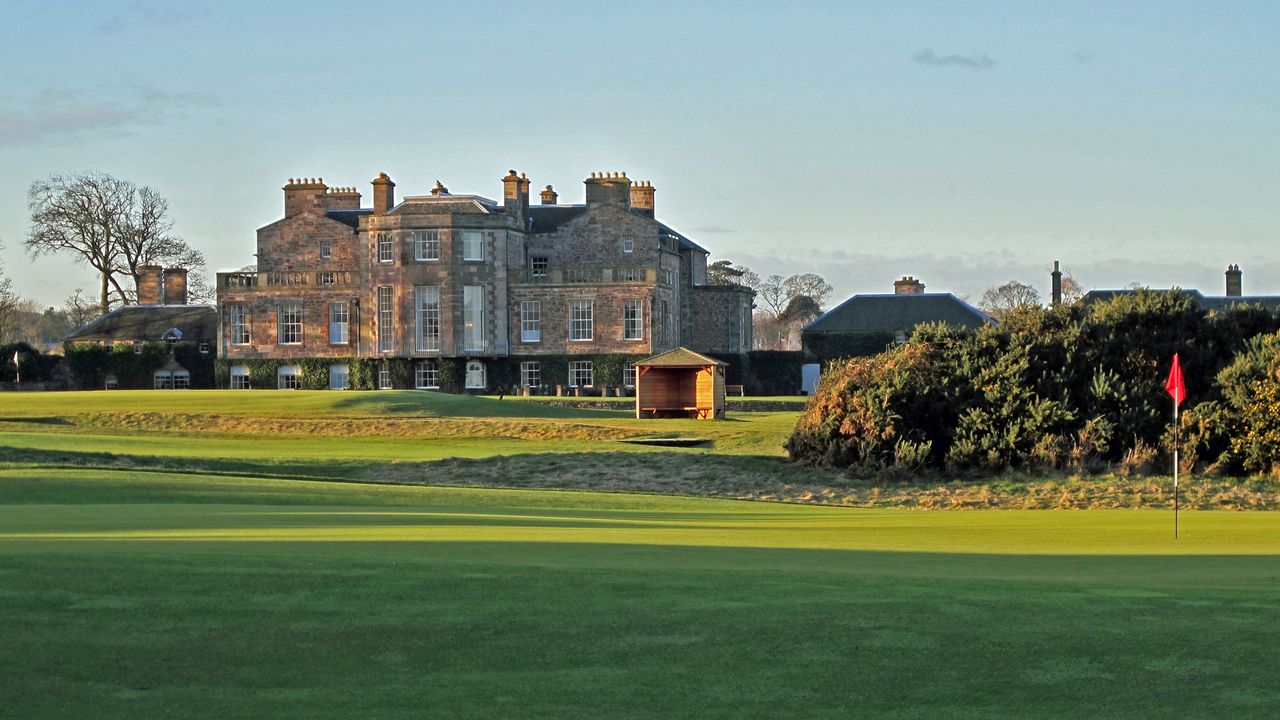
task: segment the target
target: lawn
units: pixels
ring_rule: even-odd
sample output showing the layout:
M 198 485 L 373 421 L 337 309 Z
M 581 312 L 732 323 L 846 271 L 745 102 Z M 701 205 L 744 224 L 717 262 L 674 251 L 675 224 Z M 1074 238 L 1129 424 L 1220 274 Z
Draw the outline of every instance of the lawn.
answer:
M 379 392 L 352 404 L 346 395 L 266 392 L 3 396 L 0 481 L 0 715 L 19 717 L 213 717 L 1008 718 L 1275 717 L 1280 685 L 1280 513 L 1184 512 L 1180 539 L 1172 540 L 1171 514 L 1163 511 L 1037 511 L 935 512 L 853 509 L 636 494 L 402 486 L 332 481 L 343 473 L 380 472 L 378 452 L 409 453 L 423 445 L 415 467 L 452 472 L 461 466 L 431 459 L 468 443 L 480 453 L 539 452 L 571 458 L 610 457 L 614 443 L 597 432 L 654 432 L 623 415 L 474 400 Z M 777 462 L 787 418 L 763 414 L 733 423 L 677 423 L 679 432 L 704 432 L 715 441 L 709 449 L 653 453 L 657 462 Z M 260 418 L 278 431 L 256 438 L 227 417 Z M 389 418 L 409 423 L 380 433 L 370 425 Z M 198 415 L 178 416 L 189 396 Z M 440 421 L 455 421 L 471 429 L 443 430 Z M 245 469 L 278 470 L 276 478 Z

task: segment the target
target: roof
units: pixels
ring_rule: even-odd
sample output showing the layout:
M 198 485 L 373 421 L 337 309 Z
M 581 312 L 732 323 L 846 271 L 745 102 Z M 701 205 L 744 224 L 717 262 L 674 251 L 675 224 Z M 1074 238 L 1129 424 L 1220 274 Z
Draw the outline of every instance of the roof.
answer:
M 372 214 L 372 209 L 366 208 L 361 208 L 357 209 L 331 209 L 326 211 L 326 216 L 331 219 L 341 222 L 353 228 L 358 228 L 359 224 L 359 218 L 362 216 Z
M 1195 304 L 1203 310 L 1224 310 L 1240 306 L 1259 306 L 1269 310 L 1280 310 L 1280 296 L 1207 296 L 1195 289 L 1179 289 L 1181 293 L 1190 297 Z M 1113 300 L 1117 297 L 1135 295 L 1140 291 L 1135 289 L 1107 289 L 1103 290 L 1092 290 L 1084 295 L 1082 302 L 1086 305 Z M 1173 292 L 1178 289 L 1142 289 L 1147 292 L 1162 293 Z
M 492 200 L 478 195 L 463 195 L 442 194 L 438 195 L 406 196 L 401 203 L 389 210 L 388 214 L 493 214 L 502 212 L 502 208 Z
M 823 333 L 848 332 L 888 332 L 909 331 L 917 325 L 930 322 L 940 322 L 972 329 L 994 322 L 992 318 L 951 293 L 919 293 L 915 294 L 859 294 L 853 296 L 805 326 L 804 332 Z
M 164 332 L 175 328 L 179 330 L 184 341 L 213 341 L 217 334 L 217 312 L 213 306 L 201 305 L 128 305 L 117 308 L 80 328 L 64 338 L 64 342 L 105 340 L 118 341 L 162 341 Z
M 587 205 L 530 205 L 529 210 L 531 225 L 530 229 L 534 234 L 555 232 L 564 224 L 573 220 L 586 212 Z M 662 232 L 675 240 L 686 249 L 707 253 L 701 246 L 664 223 L 654 219 Z M 631 213 L 648 218 L 649 216 L 634 208 Z
M 634 366 L 659 367 L 674 367 L 678 368 L 691 367 L 704 367 L 709 365 L 728 366 L 725 362 L 706 356 L 683 347 L 678 348 L 635 362 Z

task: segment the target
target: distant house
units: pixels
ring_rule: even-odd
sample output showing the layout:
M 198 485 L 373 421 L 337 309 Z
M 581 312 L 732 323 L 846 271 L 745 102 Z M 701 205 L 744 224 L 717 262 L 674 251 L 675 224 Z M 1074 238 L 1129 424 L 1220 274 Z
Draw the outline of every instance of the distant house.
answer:
M 926 293 L 924 283 L 913 277 L 905 276 L 894 283 L 894 294 L 856 294 L 810 323 L 802 330 L 802 344 L 807 357 L 819 360 L 878 353 L 891 343 L 905 341 L 916 326 L 925 323 L 940 322 L 967 329 L 974 329 L 996 322 L 990 316 L 950 293 Z
M 213 306 L 187 304 L 186 270 L 179 268 L 162 269 L 156 266 L 141 267 L 137 296 L 138 304 L 121 306 L 87 324 L 64 338 L 64 347 L 79 344 L 94 344 L 119 353 L 124 345 L 141 355 L 147 345 L 165 344 L 169 346 L 168 358 L 161 366 L 151 371 L 153 387 L 157 389 L 179 389 L 191 387 L 191 369 L 180 364 L 176 358 L 177 354 L 206 356 L 211 367 L 217 339 L 217 312 Z M 113 390 L 118 384 L 118 378 L 111 374 L 106 374 L 102 387 Z M 180 348 L 185 352 L 175 353 Z
M 1238 265 L 1229 265 L 1225 273 L 1225 294 L 1221 296 L 1207 296 L 1195 289 L 1181 289 L 1182 293 L 1191 297 L 1194 303 L 1202 310 L 1224 310 L 1234 307 L 1252 306 L 1280 312 L 1280 296 L 1243 295 L 1242 272 Z M 1085 305 L 1108 301 L 1120 296 L 1137 294 L 1137 289 L 1094 289 L 1085 294 L 1082 301 Z M 1171 289 L 1145 289 L 1149 292 L 1171 292 Z

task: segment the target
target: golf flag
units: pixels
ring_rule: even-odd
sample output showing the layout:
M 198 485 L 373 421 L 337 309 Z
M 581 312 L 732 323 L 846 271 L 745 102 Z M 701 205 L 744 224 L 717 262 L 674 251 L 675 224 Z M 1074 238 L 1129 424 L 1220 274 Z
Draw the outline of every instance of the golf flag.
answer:
M 1186 389 L 1180 364 L 1179 357 L 1175 352 L 1170 373 L 1166 382 L 1165 388 L 1167 392 L 1173 399 L 1176 409 L 1185 400 L 1186 394 Z

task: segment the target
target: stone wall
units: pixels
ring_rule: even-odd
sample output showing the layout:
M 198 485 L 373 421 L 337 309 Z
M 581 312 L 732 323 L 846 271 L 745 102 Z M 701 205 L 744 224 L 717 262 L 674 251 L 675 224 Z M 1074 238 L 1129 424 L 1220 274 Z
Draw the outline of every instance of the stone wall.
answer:
M 325 270 L 356 270 L 364 253 L 355 229 L 343 223 L 324 217 L 318 210 L 305 212 L 260 228 L 257 235 L 257 267 L 264 271 Z M 330 245 L 331 256 L 328 260 L 321 257 L 322 245 Z
M 751 350 L 751 308 L 753 296 L 749 290 L 736 286 L 712 286 L 693 287 L 690 294 L 692 298 L 690 316 L 692 333 L 687 346 L 696 351 L 708 353 L 745 353 Z

